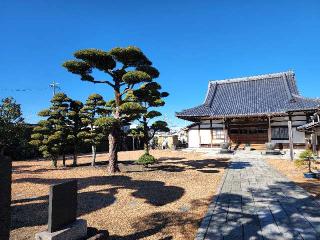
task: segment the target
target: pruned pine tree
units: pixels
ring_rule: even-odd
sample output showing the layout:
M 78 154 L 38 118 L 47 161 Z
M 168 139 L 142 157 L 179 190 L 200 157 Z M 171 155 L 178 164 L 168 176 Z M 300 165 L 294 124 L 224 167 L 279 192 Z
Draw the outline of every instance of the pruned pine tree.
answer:
M 116 47 L 109 51 L 105 51 L 96 49 L 88 49 L 80 50 L 74 53 L 75 60 L 66 61 L 63 65 L 69 72 L 80 75 L 82 81 L 88 81 L 97 84 L 103 84 L 109 86 L 114 92 L 112 111 L 112 115 L 99 120 L 98 122 L 106 126 L 110 126 L 109 143 L 109 149 L 110 157 L 108 171 L 112 173 L 119 171 L 117 154 L 118 154 L 120 139 L 119 133 L 123 122 L 131 119 L 130 112 L 135 112 L 142 108 L 139 104 L 128 103 L 123 101 L 124 98 L 128 91 L 136 89 L 142 83 L 151 82 L 153 78 L 158 76 L 159 74 L 158 70 L 153 67 L 151 62 L 139 48 L 130 46 L 125 48 Z M 106 74 L 111 79 L 98 79 L 93 76 L 93 70 L 98 70 Z
M 64 155 L 63 156 L 63 164 L 65 167 L 65 156 L 66 148 L 68 144 L 69 126 L 68 127 L 69 122 L 67 116 L 69 105 L 70 100 L 65 93 L 57 93 L 52 99 L 50 108 L 43 110 L 38 113 L 39 116 L 46 118 L 47 119 L 39 121 L 38 126 L 34 128 L 34 133 L 32 134 L 30 143 L 38 147 L 40 151 L 45 158 L 51 159 L 53 166 L 57 168 L 57 161 L 60 154 Z
M 67 113 L 68 121 L 68 126 L 69 130 L 68 133 L 69 133 L 67 138 L 70 143 L 71 143 L 73 150 L 73 166 L 77 166 L 77 157 L 79 150 L 79 149 L 81 142 L 81 132 L 85 130 L 84 129 L 85 126 L 82 120 L 82 116 L 81 111 L 83 107 L 83 103 L 79 101 L 75 100 L 70 100 L 69 108 Z
M 140 142 L 140 138 L 143 138 L 143 133 L 142 128 L 137 127 L 135 128 L 130 129 L 129 134 L 128 132 L 128 136 L 131 136 L 133 141 L 132 149 L 135 150 L 136 142 L 137 139 L 139 144 Z
M 167 132 L 169 131 L 168 124 L 164 121 L 155 121 L 151 124 L 154 118 L 159 117 L 162 115 L 159 111 L 154 110 L 154 108 L 160 107 L 165 105 L 164 98 L 170 95 L 166 92 L 161 92 L 161 86 L 156 82 L 152 82 L 148 83 L 142 84 L 140 88 L 131 92 L 127 94 L 126 99 L 127 101 L 131 101 L 138 102 L 147 110 L 141 113 L 140 117 L 138 120 L 140 123 L 136 130 L 138 132 L 143 135 L 143 139 L 145 154 L 149 155 L 150 145 L 150 140 L 154 138 L 155 133 L 160 131 Z
M 105 134 L 108 132 L 109 152 L 111 156 L 115 146 L 113 140 L 112 131 L 114 131 L 114 126 L 118 124 L 121 126 L 126 126 L 130 124 L 134 120 L 138 119 L 141 113 L 145 112 L 145 108 L 138 103 L 134 102 L 128 102 L 122 99 L 122 103 L 118 109 L 120 116 L 119 120 L 109 116 L 98 118 L 95 122 L 95 126 L 99 127 Z M 107 111 L 111 113 L 116 112 L 116 104 L 114 100 L 112 100 L 106 103 Z M 119 130 L 116 135 L 117 135 L 117 147 L 117 151 L 120 146 L 120 142 L 123 141 L 123 137 L 125 134 L 122 128 L 119 128 Z M 112 163 L 109 163 L 109 168 L 112 166 Z M 117 161 L 117 154 L 116 157 L 116 163 Z M 112 173 L 110 169 L 109 172 Z M 112 156 L 109 157 L 112 159 Z
M 95 93 L 90 95 L 86 101 L 81 111 L 82 115 L 82 119 L 83 123 L 87 126 L 84 131 L 81 132 L 80 136 L 84 142 L 91 145 L 92 151 L 92 160 L 91 165 L 94 166 L 96 159 L 96 150 L 97 146 L 102 140 L 105 136 L 106 133 L 99 127 L 94 124 L 96 120 L 101 117 L 106 117 L 109 113 L 106 107 L 106 103 L 101 95 Z

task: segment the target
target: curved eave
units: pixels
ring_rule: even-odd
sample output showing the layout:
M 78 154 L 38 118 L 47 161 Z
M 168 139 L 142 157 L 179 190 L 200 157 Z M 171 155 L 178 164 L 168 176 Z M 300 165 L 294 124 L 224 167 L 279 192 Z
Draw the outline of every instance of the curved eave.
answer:
M 228 115 L 179 115 L 179 113 L 176 113 L 176 117 L 181 118 L 179 119 L 189 120 L 193 119 L 192 122 L 193 120 L 206 119 L 215 119 L 234 118 L 246 118 L 259 117 L 278 116 L 285 116 L 288 114 L 285 112 L 269 112 L 267 113 L 262 113 L 246 114 Z

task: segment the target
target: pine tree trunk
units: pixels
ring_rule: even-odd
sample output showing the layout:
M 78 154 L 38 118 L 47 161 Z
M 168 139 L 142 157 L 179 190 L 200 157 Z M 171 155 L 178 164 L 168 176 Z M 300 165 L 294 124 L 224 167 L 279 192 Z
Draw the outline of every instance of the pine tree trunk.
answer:
M 108 172 L 111 174 L 118 172 L 120 172 L 120 170 L 118 166 L 118 157 L 119 139 L 120 141 L 119 135 L 121 131 L 121 126 L 119 122 L 117 122 L 112 128 L 112 129 L 109 135 L 109 161 Z M 114 115 L 115 120 L 120 120 L 120 112 L 119 108 L 121 103 L 120 84 L 120 81 L 116 81 L 114 90 L 116 107 Z
M 63 165 L 65 168 L 66 164 L 66 157 L 64 152 L 62 156 L 63 157 L 62 162 L 63 160 Z
M 150 144 L 146 143 L 144 145 L 145 154 L 148 154 L 149 156 L 150 149 L 149 145 Z
M 12 172 L 12 163 L 11 159 L 0 154 L 0 209 L 0 239 L 7 240 L 9 239 L 10 232 L 11 218 L 11 194 Z
M 120 172 L 120 170 L 118 167 L 118 134 L 117 127 L 115 127 L 111 132 L 109 135 L 109 164 L 108 169 L 109 173 L 113 173 Z
M 73 156 L 73 166 L 77 166 L 77 149 L 78 148 L 74 147 Z
M 55 168 L 57 168 L 57 159 L 56 158 L 52 158 L 51 160 L 52 162 L 52 166 Z
M 144 142 L 144 146 L 145 154 L 148 154 L 149 156 L 149 134 L 148 130 L 147 121 L 145 117 L 143 117 L 144 124 L 143 122 L 144 130 L 143 128 L 144 134 L 144 139 L 143 137 Z
M 135 151 L 135 137 L 132 137 L 133 143 L 133 151 Z
M 96 146 L 92 145 L 92 161 L 91 165 L 94 166 L 95 166 L 96 156 Z
M 311 170 L 311 161 L 309 157 L 308 159 L 308 165 L 309 173 L 313 172 Z

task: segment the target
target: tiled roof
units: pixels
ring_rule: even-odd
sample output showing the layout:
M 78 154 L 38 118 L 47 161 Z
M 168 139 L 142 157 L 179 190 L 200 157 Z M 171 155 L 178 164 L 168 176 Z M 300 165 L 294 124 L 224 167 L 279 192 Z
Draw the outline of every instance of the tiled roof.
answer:
M 298 131 L 306 131 L 320 126 L 320 122 L 312 122 L 305 124 L 298 127 L 297 128 Z
M 291 71 L 285 72 L 277 73 L 240 78 L 228 79 L 229 80 L 209 81 L 208 91 L 204 103 L 196 107 L 184 110 L 176 114 L 177 117 L 189 120 L 196 117 L 216 117 L 266 115 L 273 114 L 281 114 L 292 111 L 312 109 L 316 109 L 320 103 L 319 100 L 307 98 L 300 96 L 296 85 L 295 74 Z

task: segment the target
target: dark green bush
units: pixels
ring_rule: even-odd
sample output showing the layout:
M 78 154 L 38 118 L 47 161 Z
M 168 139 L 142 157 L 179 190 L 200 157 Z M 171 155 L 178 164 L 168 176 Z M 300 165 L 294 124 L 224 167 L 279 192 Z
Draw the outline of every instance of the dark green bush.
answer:
M 136 162 L 137 164 L 146 165 L 152 164 L 156 162 L 156 160 L 152 155 L 148 154 L 144 153 L 146 154 L 144 154 L 141 156 L 139 158 Z

